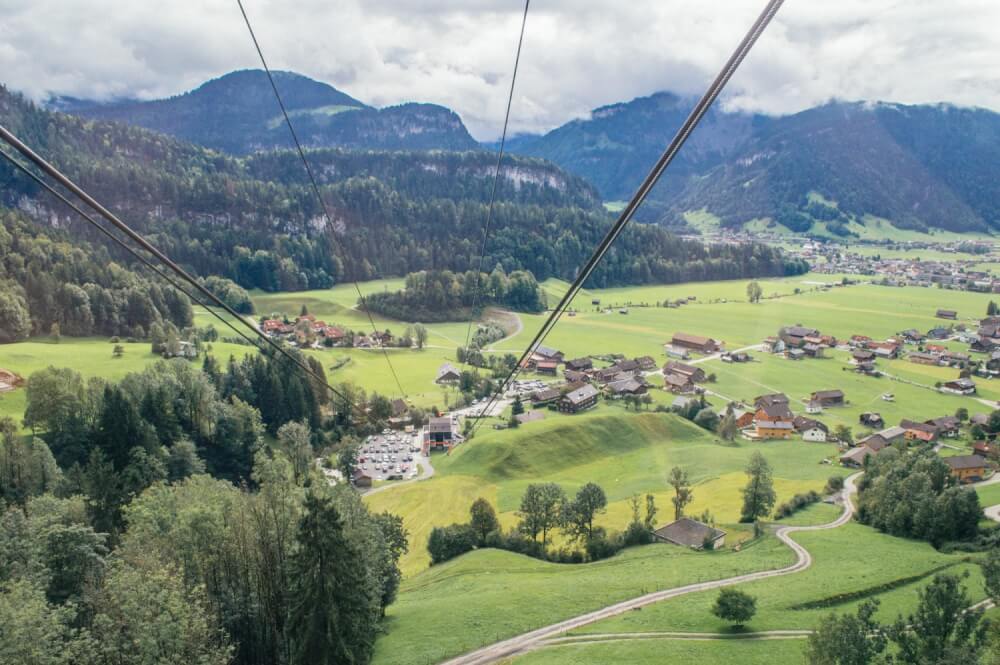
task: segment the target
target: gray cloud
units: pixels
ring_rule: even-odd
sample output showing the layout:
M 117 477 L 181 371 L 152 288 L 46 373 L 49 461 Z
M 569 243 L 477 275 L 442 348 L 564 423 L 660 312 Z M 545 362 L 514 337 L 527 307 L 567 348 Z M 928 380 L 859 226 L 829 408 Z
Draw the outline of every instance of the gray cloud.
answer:
M 733 81 L 725 101 L 728 107 L 770 113 L 794 112 L 832 98 L 885 100 L 908 103 L 944 101 L 1000 109 L 1000 78 L 995 67 L 1000 49 L 992 29 L 1000 23 L 1000 3 L 978 0 L 789 0 Z M 485 140 L 499 134 L 522 7 L 518 0 L 245 0 L 271 67 L 293 70 L 330 83 L 369 103 L 384 105 L 414 100 L 445 104 L 460 113 L 474 135 Z M 257 62 L 234 0 L 176 0 L 168 3 L 115 0 L 0 0 L 0 76 L 5 84 L 40 100 L 54 93 L 92 98 L 131 96 L 150 98 L 176 94 L 232 69 L 255 67 Z M 717 0 L 695 3 L 678 0 L 535 0 L 529 17 L 512 118 L 513 131 L 542 131 L 587 113 L 591 108 L 666 89 L 693 95 L 705 86 L 764 3 L 759 0 Z

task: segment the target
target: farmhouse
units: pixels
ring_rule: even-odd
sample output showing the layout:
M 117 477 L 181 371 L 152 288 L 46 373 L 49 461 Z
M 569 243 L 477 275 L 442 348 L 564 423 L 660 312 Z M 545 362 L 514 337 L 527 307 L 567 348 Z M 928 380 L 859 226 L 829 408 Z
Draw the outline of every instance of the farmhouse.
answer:
M 864 445 L 876 452 L 895 443 L 906 440 L 906 430 L 898 426 L 894 426 L 875 433 L 858 441 L 858 445 Z
M 740 351 L 741 352 L 725 353 L 720 357 L 723 362 L 736 363 L 743 363 L 750 362 L 754 359 L 748 353 Z
M 561 391 L 555 388 L 546 388 L 532 393 L 531 398 L 531 402 L 533 406 L 542 406 L 553 403 L 562 396 Z
M 769 353 L 775 354 L 784 352 L 786 347 L 785 342 L 777 336 L 766 337 L 762 344 L 762 350 Z
M 635 358 L 635 362 L 637 363 L 640 370 L 646 371 L 650 371 L 656 369 L 656 361 L 653 357 L 646 355 L 648 356 L 642 356 Z
M 788 348 L 785 352 L 786 359 L 795 360 L 801 360 L 806 357 L 806 353 L 804 350 L 797 348 Z
M 820 402 L 815 400 L 811 400 L 806 403 L 806 408 L 805 406 L 806 413 L 813 414 L 817 414 L 823 412 L 823 404 Z
M 868 347 L 877 358 L 882 358 L 893 359 L 898 357 L 899 349 L 899 345 L 894 342 L 873 342 Z
M 628 378 L 622 380 L 610 382 L 605 387 L 605 393 L 613 398 L 620 398 L 626 395 L 642 395 L 647 393 L 647 385 L 636 378 Z
M 794 418 L 793 425 L 796 431 L 802 435 L 803 440 L 814 442 L 826 442 L 829 431 L 828 427 L 823 423 L 817 420 L 808 418 L 801 416 Z
M 684 517 L 658 529 L 653 532 L 654 537 L 659 541 L 696 549 L 718 549 L 724 546 L 726 532 L 689 518 Z
M 940 389 L 943 392 L 962 395 L 974 394 L 976 391 L 976 385 L 970 378 L 960 378 L 955 380 L 944 383 Z
M 813 358 L 819 358 L 823 357 L 823 347 L 814 343 L 808 342 L 802 346 L 800 350 L 805 356 Z
M 352 474 L 351 481 L 354 486 L 361 488 L 371 488 L 373 484 L 373 478 L 360 468 L 355 468 Z
M 961 422 L 956 416 L 944 416 L 937 418 L 928 420 L 924 423 L 933 426 L 937 429 L 939 435 L 944 437 L 953 438 L 959 436 Z
M 831 390 L 825 390 L 813 392 L 809 400 L 820 403 L 823 407 L 836 406 L 842 406 L 845 402 L 845 397 L 843 391 L 836 389 Z
M 677 373 L 669 373 L 664 375 L 665 389 L 676 394 L 686 394 L 696 391 L 696 386 L 689 376 Z
M 538 346 L 532 354 L 530 358 L 536 362 L 542 360 L 554 361 L 557 363 L 562 363 L 564 355 L 561 351 L 559 351 L 546 346 Z
M 671 344 L 664 345 L 666 356 L 683 360 L 690 358 L 690 353 L 688 349 L 684 347 L 675 346 Z
M 872 361 L 875 357 L 874 353 L 868 350 L 859 348 L 854 350 L 852 353 L 851 363 L 857 364 L 864 362 Z
M 535 368 L 536 372 L 555 376 L 557 372 L 558 364 L 555 360 L 537 360 Z
M 593 369 L 593 363 L 591 357 L 583 357 L 569 360 L 565 364 L 565 369 L 574 371 L 583 372 Z
M 451 364 L 446 362 L 439 369 L 434 383 L 442 384 L 451 383 L 455 383 L 459 381 L 461 377 L 460 371 Z
M 557 403 L 558 410 L 565 413 L 576 413 L 591 408 L 596 405 L 598 398 L 598 390 L 590 384 L 586 385 L 571 391 L 562 396 Z
M 977 441 L 972 444 L 973 452 L 988 459 L 1000 461 L 1000 444 L 988 442 L 989 441 Z
M 922 352 L 912 352 L 906 357 L 909 361 L 917 364 L 928 365 L 939 365 L 940 361 L 938 356 L 933 354 Z
M 950 320 L 955 320 L 957 317 L 957 311 L 953 310 L 938 309 L 935 316 L 938 318 Z
M 576 371 L 569 369 L 564 369 L 564 377 L 567 382 L 582 382 L 589 383 L 591 377 L 586 372 Z
M 681 332 L 675 332 L 671 341 L 672 346 L 685 348 L 706 354 L 710 354 L 720 350 L 722 346 L 720 342 L 710 338 Z
M 927 333 L 926 337 L 932 339 L 943 340 L 948 338 L 951 332 L 947 329 L 939 326 L 931 329 Z
M 664 375 L 669 374 L 679 374 L 683 376 L 688 377 L 690 381 L 695 383 L 704 381 L 706 377 L 704 370 L 693 365 L 682 363 L 678 361 L 668 361 L 663 369 Z
M 798 348 L 804 346 L 807 342 L 806 337 L 818 337 L 820 333 L 818 330 L 804 327 L 800 325 L 795 325 L 782 328 L 779 332 L 779 336 L 786 346 Z
M 592 373 L 592 378 L 600 383 L 607 383 L 615 379 L 620 372 L 619 368 L 616 366 L 611 366 L 611 367 L 599 369 Z
M 904 419 L 900 423 L 900 427 L 905 430 L 904 438 L 908 441 L 916 440 L 926 442 L 931 442 L 936 440 L 938 435 L 938 429 L 933 425 L 913 421 Z
M 989 467 L 988 463 L 985 458 L 975 454 L 971 455 L 965 455 L 948 457 L 942 458 L 949 468 L 953 477 L 957 479 L 960 483 L 965 483 L 978 481 L 984 478 Z
M 839 458 L 842 465 L 848 467 L 859 468 L 863 466 L 868 457 L 877 455 L 877 451 L 873 450 L 865 445 L 860 445 L 848 451 Z
M 721 409 L 716 413 L 720 419 L 724 417 L 731 411 L 735 419 L 737 427 L 742 430 L 747 428 L 752 427 L 755 415 L 753 411 L 739 408 L 735 408 L 731 405 L 725 408 Z

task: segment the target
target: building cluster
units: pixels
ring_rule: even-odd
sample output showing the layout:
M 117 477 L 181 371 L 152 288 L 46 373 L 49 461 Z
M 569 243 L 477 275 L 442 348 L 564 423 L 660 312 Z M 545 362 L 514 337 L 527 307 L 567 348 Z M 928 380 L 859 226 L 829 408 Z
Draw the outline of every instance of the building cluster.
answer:
M 884 258 L 878 255 L 870 256 L 844 251 L 836 246 L 806 244 L 801 251 L 801 256 L 810 262 L 813 271 L 818 273 L 867 275 L 878 277 L 877 282 L 888 286 L 900 286 L 935 287 L 989 293 L 1000 293 L 1000 280 L 988 272 L 978 269 L 976 260 L 921 260 L 918 253 L 912 258 Z M 948 251 L 946 247 L 934 248 L 938 251 Z
M 392 345 L 394 338 L 390 331 L 374 331 L 369 334 L 354 334 L 343 328 L 318 319 L 313 314 L 304 314 L 292 321 L 286 318 L 265 318 L 260 321 L 260 329 L 274 339 L 279 339 L 298 347 L 311 346 L 315 347 L 326 346 L 364 348 L 380 348 Z

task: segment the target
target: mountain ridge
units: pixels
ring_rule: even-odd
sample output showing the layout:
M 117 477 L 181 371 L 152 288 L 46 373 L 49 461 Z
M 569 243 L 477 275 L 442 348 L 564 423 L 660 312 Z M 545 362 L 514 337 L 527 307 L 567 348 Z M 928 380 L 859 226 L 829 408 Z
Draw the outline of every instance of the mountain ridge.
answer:
M 144 101 L 128 99 L 105 102 L 94 102 L 73 98 L 54 98 L 47 103 L 50 108 L 83 117 L 124 122 L 163 133 L 210 148 L 237 155 L 290 146 L 290 137 L 265 72 L 259 69 L 236 70 L 207 81 L 191 90 L 167 98 Z M 370 106 L 328 84 L 293 72 L 274 71 L 274 79 L 300 139 L 306 147 L 424 150 L 428 149 L 473 150 L 480 149 L 456 113 L 439 105 L 412 102 L 381 108 Z

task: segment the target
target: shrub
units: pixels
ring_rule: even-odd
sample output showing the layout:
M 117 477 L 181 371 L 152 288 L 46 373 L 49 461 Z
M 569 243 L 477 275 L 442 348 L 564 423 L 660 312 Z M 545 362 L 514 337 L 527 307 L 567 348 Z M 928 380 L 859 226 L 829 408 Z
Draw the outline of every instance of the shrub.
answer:
M 778 506 L 775 512 L 775 518 L 779 520 L 788 517 L 811 504 L 818 502 L 821 498 L 819 494 L 814 491 L 810 491 L 807 493 L 794 495 L 790 500 Z
M 453 524 L 446 527 L 435 527 L 430 534 L 427 548 L 432 560 L 432 565 L 444 562 L 474 549 L 476 544 L 476 535 L 473 529 L 467 524 Z

